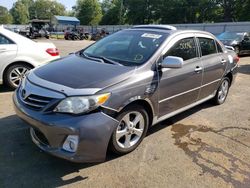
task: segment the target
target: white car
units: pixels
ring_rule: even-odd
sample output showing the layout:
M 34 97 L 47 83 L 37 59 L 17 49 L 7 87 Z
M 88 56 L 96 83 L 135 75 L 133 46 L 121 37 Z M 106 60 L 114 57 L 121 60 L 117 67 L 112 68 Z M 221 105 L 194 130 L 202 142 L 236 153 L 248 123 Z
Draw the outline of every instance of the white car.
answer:
M 35 42 L 27 38 L 6 29 L 2 26 L 0 26 L 0 84 L 4 84 L 3 83 L 12 88 L 17 88 L 20 83 L 22 78 L 24 77 L 28 70 L 45 64 L 60 57 L 59 52 L 55 45 L 51 43 Z

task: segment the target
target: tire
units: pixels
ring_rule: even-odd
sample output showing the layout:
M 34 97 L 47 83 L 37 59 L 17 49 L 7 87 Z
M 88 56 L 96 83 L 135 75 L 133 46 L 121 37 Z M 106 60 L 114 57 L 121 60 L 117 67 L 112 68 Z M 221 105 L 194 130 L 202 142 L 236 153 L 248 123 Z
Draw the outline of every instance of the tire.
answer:
M 216 105 L 220 105 L 224 103 L 227 97 L 229 90 L 230 86 L 230 82 L 229 78 L 225 77 L 221 82 L 221 83 L 213 100 Z
M 4 75 L 4 82 L 8 87 L 12 89 L 16 89 L 19 85 L 27 72 L 28 71 L 33 67 L 30 66 L 25 64 L 21 64 L 20 62 L 20 64 L 16 64 L 9 67 L 6 71 Z M 16 76 L 16 80 L 15 78 Z
M 142 106 L 136 105 L 131 105 L 126 108 L 118 115 L 116 119 L 120 122 L 116 129 L 114 131 L 111 137 L 110 144 L 110 149 L 115 153 L 121 155 L 126 154 L 136 149 L 141 142 L 144 138 L 147 132 L 149 124 L 149 119 L 148 115 L 146 111 Z M 130 121 L 129 126 L 126 122 Z M 131 123 L 136 120 L 135 124 Z

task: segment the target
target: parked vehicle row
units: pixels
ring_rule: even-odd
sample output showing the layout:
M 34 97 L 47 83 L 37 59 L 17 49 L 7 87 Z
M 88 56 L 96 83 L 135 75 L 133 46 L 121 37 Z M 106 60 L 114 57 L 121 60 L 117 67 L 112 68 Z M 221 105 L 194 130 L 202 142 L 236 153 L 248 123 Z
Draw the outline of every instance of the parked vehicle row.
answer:
M 33 142 L 41 149 L 55 156 L 76 162 L 95 162 L 105 160 L 107 149 L 119 154 L 126 154 L 137 148 L 147 133 L 149 127 L 177 114 L 209 100 L 213 100 L 215 104 L 223 104 L 227 97 L 229 89 L 233 82 L 237 71 L 237 63 L 239 59 L 234 51 L 227 50 L 221 42 L 211 34 L 207 32 L 190 30 L 180 31 L 172 27 L 161 25 L 139 26 L 117 32 L 102 39 L 87 48 L 38 68 L 30 71 L 14 94 L 13 99 L 16 113 L 22 119 L 29 123 L 31 127 L 30 132 Z
M 6 29 L 2 26 L 0 26 L 0 60 L 1 58 L 0 67 L 0 84 L 4 83 L 11 88 L 17 88 L 20 84 L 22 79 L 29 70 L 35 67 L 37 67 L 45 64 L 60 57 L 59 52 L 56 48 L 54 44 L 50 43 L 40 42 L 35 42 L 29 39 L 11 31 Z
M 94 32 L 92 33 L 86 32 L 85 33 L 83 28 L 69 27 L 64 31 L 64 39 L 67 40 L 92 40 L 96 41 L 101 39 L 108 35 L 110 34 L 104 30 L 106 29 L 98 29 Z
M 250 54 L 250 32 L 224 32 L 217 36 L 217 37 L 224 45 L 233 47 L 233 48 L 238 55 L 249 54 Z

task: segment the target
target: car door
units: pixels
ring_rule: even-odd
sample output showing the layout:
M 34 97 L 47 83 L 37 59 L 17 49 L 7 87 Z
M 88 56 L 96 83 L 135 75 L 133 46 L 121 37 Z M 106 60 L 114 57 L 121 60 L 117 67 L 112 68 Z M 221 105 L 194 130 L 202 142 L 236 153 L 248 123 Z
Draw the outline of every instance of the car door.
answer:
M 200 48 L 201 62 L 202 60 L 204 70 L 203 74 L 203 78 L 201 90 L 199 95 L 199 99 L 202 99 L 207 97 L 213 94 L 217 89 L 219 83 L 225 71 L 227 63 L 227 59 L 224 56 L 221 49 L 218 49 L 218 52 L 217 50 L 220 46 L 212 37 L 208 35 L 202 35 L 197 37 L 198 45 L 199 43 Z M 217 48 L 216 44 L 219 45 Z
M 3 72 L 3 69 L 16 57 L 17 51 L 17 46 L 13 41 L 2 34 L 0 34 L 0 65 L 0 71 Z
M 160 91 L 159 92 L 159 117 L 163 116 L 195 102 L 197 100 L 202 80 L 202 69 L 203 67 L 200 60 L 198 56 L 197 45 L 194 36 L 190 35 L 191 36 L 182 37 L 173 39 L 170 43 L 172 46 L 167 51 L 162 58 L 169 56 L 173 56 L 182 57 L 184 61 L 183 67 L 176 69 L 164 68 L 160 70 L 159 87 Z
M 250 37 L 249 33 L 246 33 L 244 36 L 243 40 L 241 44 L 241 50 L 245 52 L 250 52 Z

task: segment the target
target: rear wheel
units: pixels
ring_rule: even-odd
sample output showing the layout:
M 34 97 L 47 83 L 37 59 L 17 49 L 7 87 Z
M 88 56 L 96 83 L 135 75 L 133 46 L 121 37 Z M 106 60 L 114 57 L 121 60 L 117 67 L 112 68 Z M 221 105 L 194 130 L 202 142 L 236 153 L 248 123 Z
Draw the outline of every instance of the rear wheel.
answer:
M 125 154 L 130 152 L 137 148 L 137 147 L 141 142 L 147 133 L 149 120 L 147 112 L 143 109 L 143 107 L 136 105 L 132 105 L 134 106 L 130 106 L 124 110 L 118 115 L 117 119 L 119 122 L 119 124 L 114 132 L 113 132 L 110 144 L 112 151 L 118 154 Z
M 224 103 L 228 94 L 229 89 L 230 85 L 230 81 L 229 78 L 225 77 L 222 81 L 220 86 L 218 90 L 217 91 L 216 96 L 214 98 L 214 102 L 219 105 Z
M 16 89 L 20 84 L 22 79 L 23 79 L 25 75 L 32 67 L 28 65 L 24 64 L 16 64 L 11 66 L 7 69 L 7 70 L 4 76 L 4 81 L 6 85 L 12 89 Z

